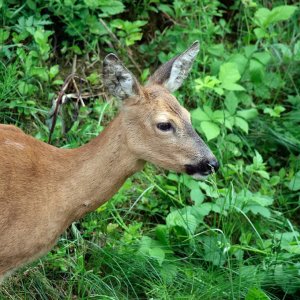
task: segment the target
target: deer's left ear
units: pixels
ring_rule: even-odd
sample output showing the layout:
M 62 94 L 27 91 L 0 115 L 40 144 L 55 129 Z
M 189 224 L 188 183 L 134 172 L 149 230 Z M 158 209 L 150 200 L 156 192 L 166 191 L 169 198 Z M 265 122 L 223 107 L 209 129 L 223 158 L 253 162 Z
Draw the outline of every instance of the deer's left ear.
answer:
M 103 62 L 103 78 L 104 84 L 110 93 L 118 98 L 123 100 L 132 96 L 139 95 L 140 93 L 140 86 L 137 80 L 133 74 L 124 66 L 117 56 L 111 53 L 106 56 Z
M 195 41 L 188 49 L 181 54 L 175 57 L 158 68 L 156 72 L 149 78 L 148 84 L 159 84 L 165 86 L 170 92 L 174 92 L 181 86 L 183 82 L 187 77 L 191 69 L 193 61 L 194 61 L 199 51 L 199 42 Z

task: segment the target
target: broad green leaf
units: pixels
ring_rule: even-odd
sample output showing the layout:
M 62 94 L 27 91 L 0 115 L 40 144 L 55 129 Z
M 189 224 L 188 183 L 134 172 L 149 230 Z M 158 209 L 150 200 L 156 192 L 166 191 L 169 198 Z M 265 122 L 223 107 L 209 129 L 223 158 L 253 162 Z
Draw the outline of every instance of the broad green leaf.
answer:
M 239 53 L 238 53 L 231 55 L 228 62 L 233 63 L 235 64 L 240 74 L 243 74 L 246 69 L 248 62 L 248 58 L 243 55 Z
M 222 57 L 224 54 L 224 44 L 220 43 L 222 44 L 213 44 L 208 48 L 207 49 L 208 52 L 213 55 Z
M 260 176 L 266 179 L 269 179 L 270 178 L 269 173 L 265 172 L 267 171 L 261 170 L 257 170 L 254 172 L 260 175 Z
M 212 198 L 217 198 L 219 197 L 219 193 L 218 192 L 212 185 L 208 185 L 208 184 L 202 181 L 199 181 L 198 184 L 202 190 L 204 190 L 206 195 Z
M 273 176 L 270 178 L 270 182 L 269 182 L 272 186 L 276 186 L 280 181 L 280 176 Z
M 51 67 L 49 71 L 49 75 L 50 79 L 53 79 L 59 72 L 59 65 L 55 65 Z
M 228 62 L 230 63 L 225 63 L 221 65 L 219 73 L 219 78 L 222 83 L 223 84 L 230 83 L 234 83 L 238 81 L 241 77 L 236 64 L 234 63 L 232 63 Z
M 158 5 L 158 9 L 163 12 L 166 13 L 171 16 L 174 17 L 174 12 L 172 8 L 172 6 L 166 4 L 162 4 L 162 3 Z
M 300 40 L 299 40 L 295 43 L 294 48 L 294 52 L 293 50 L 294 58 L 296 61 L 300 61 Z
M 176 210 L 172 212 L 167 216 L 166 221 L 168 227 L 173 227 L 178 226 L 185 229 L 187 233 L 191 234 L 195 234 L 194 233 L 199 222 L 187 209 L 179 209 L 181 210 Z
M 204 216 L 208 215 L 211 211 L 212 210 L 212 206 L 211 203 L 203 203 L 198 207 L 201 215 Z
M 203 242 L 204 252 L 204 259 L 211 262 L 215 265 L 219 265 L 218 266 L 222 265 L 225 261 L 225 251 L 224 253 L 225 244 L 222 237 L 220 235 L 216 236 L 206 236 L 202 238 Z
M 298 171 L 294 176 L 288 185 L 288 188 L 293 191 L 297 191 L 300 190 L 300 171 Z
M 226 82 L 222 84 L 222 88 L 223 88 L 230 91 L 244 91 L 245 89 L 244 87 L 238 84 L 229 82 Z
M 277 105 L 273 108 L 267 107 L 264 109 L 264 113 L 268 114 L 272 117 L 280 117 L 281 113 L 286 110 L 285 107 L 284 107 L 280 105 Z
M 234 114 L 238 105 L 239 101 L 234 92 L 229 92 L 226 97 L 225 100 L 225 105 L 228 110 L 231 114 Z
M 86 23 L 89 27 L 90 34 L 91 33 L 95 34 L 99 35 L 99 36 L 108 34 L 107 29 L 103 26 L 95 15 L 89 15 L 86 19 Z
M 200 126 L 206 137 L 208 141 L 213 139 L 220 135 L 220 127 L 215 123 L 207 121 L 202 121 L 204 122 L 201 122 Z
M 244 49 L 245 54 L 247 58 L 251 57 L 253 53 L 257 50 L 257 46 L 255 45 L 247 45 L 249 46 L 245 46 Z
M 255 28 L 254 30 L 255 36 L 256 34 L 257 39 L 267 38 L 269 35 L 264 29 L 260 28 Z
M 176 262 L 168 263 L 165 260 L 161 267 L 160 273 L 164 281 L 164 282 L 168 283 L 172 283 L 173 284 L 174 279 L 175 279 L 178 272 L 178 268 L 181 266 L 177 267 Z
M 267 26 L 273 23 L 276 23 L 280 21 L 284 21 L 287 20 L 293 15 L 297 8 L 296 6 L 284 5 L 280 6 L 278 6 L 271 10 L 264 23 L 265 26 Z
M 297 8 L 296 6 L 286 5 L 281 5 L 283 6 L 278 6 L 273 9 L 270 11 L 269 9 L 265 8 L 261 8 L 256 11 L 255 16 L 256 23 L 260 26 L 264 27 L 268 27 L 270 25 L 278 22 L 287 20 L 293 15 Z
M 258 116 L 258 112 L 256 108 L 250 108 L 252 109 L 239 110 L 237 113 L 237 115 L 247 120 L 253 119 L 257 117 Z
M 242 129 L 245 133 L 248 133 L 249 127 L 248 123 L 244 119 L 239 117 L 235 117 L 235 125 Z
M 202 110 L 200 108 L 196 108 L 198 109 L 193 110 L 191 114 L 193 119 L 197 120 L 198 121 L 210 121 L 210 117 Z
M 161 266 L 165 258 L 165 253 L 161 248 L 155 247 L 156 248 L 151 248 L 149 249 L 149 253 L 150 257 L 151 257 L 157 260 L 160 266 Z
M 216 110 L 213 112 L 213 116 L 212 120 L 215 122 L 217 122 L 221 124 L 224 124 L 226 119 L 230 117 L 230 115 L 228 111 L 226 110 Z
M 203 108 L 204 111 L 210 119 L 211 120 L 213 120 L 214 113 L 211 108 L 210 106 L 206 105 L 204 105 Z
M 246 206 L 243 210 L 246 214 L 249 210 L 250 211 L 254 214 L 256 215 L 259 214 L 266 218 L 270 218 L 271 216 L 270 210 L 268 208 L 261 206 L 255 205 L 257 206 L 253 205 L 249 205 L 251 206 Z
M 0 29 L 0 44 L 4 44 L 4 42 L 8 39 L 10 34 L 9 31 L 2 29 Z
M 84 0 L 84 3 L 91 9 L 99 9 L 104 13 L 108 15 L 113 15 L 118 14 L 123 12 L 125 8 L 124 4 L 120 1 L 116 0 Z
M 198 188 L 199 189 L 195 189 L 191 190 L 190 195 L 191 198 L 194 202 L 196 206 L 198 206 L 203 202 L 204 198 L 204 196 L 201 190 Z
M 300 255 L 300 247 L 297 243 L 297 245 L 287 245 L 280 247 L 283 249 L 287 251 L 292 254 L 295 254 Z
M 263 195 L 259 193 L 254 193 L 256 194 L 248 194 L 248 203 L 252 203 L 259 204 L 261 206 L 269 206 L 273 204 L 274 200 L 272 197 L 265 195 Z
M 254 53 L 253 56 L 255 58 L 264 65 L 267 65 L 271 60 L 271 55 L 267 52 L 256 52 L 258 53 Z
M 259 288 L 255 287 L 253 287 L 249 289 L 245 298 L 245 300 L 270 300 L 270 299 L 264 292 L 264 291 Z
M 255 83 L 262 82 L 263 82 L 265 74 L 265 69 L 264 65 L 260 62 L 254 59 L 251 59 L 250 62 L 249 69 L 250 73 L 251 81 Z
M 155 233 L 158 240 L 164 245 L 168 245 L 169 243 L 169 232 L 167 226 L 162 224 L 158 224 L 155 229 Z

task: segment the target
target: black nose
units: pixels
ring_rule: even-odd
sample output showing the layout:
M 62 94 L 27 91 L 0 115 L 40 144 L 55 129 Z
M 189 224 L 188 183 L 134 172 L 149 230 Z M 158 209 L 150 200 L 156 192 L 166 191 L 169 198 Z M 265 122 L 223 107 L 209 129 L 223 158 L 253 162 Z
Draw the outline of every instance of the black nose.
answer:
M 218 168 L 219 170 L 219 165 L 218 161 L 214 158 L 211 159 L 203 160 L 198 163 L 194 165 L 189 164 L 185 165 L 186 170 L 187 174 L 192 175 L 199 173 L 197 174 L 203 175 L 205 176 L 210 174 L 213 172 L 217 172 Z
M 212 170 L 213 172 L 217 172 L 219 168 L 219 162 L 215 159 L 213 159 L 209 161 L 208 165 Z

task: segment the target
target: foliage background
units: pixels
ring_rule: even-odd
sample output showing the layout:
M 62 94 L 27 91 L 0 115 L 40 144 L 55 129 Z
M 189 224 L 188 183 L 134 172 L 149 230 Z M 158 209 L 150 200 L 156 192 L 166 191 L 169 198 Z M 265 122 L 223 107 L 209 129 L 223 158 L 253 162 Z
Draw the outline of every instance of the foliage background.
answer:
M 53 250 L 47 256 L 25 268 L 7 280 L 0 290 L 0 299 L 266 299 L 300 299 L 300 238 L 299 234 L 300 176 L 299 164 L 300 146 L 300 76 L 299 3 L 290 1 L 144 0 L 137 1 L 101 0 L 0 0 L 1 17 L 0 38 L 0 122 L 14 124 L 42 141 L 47 141 L 49 134 L 49 111 L 67 75 L 74 71 L 78 74 L 76 84 L 85 104 L 77 100 L 78 92 L 71 84 L 67 92 L 76 96 L 64 105 L 57 122 L 52 141 L 54 145 L 68 148 L 77 147 L 99 134 L 117 112 L 117 102 L 108 101 L 101 82 L 101 61 L 108 52 L 116 52 L 143 83 L 157 66 L 182 51 L 195 40 L 201 41 L 201 52 L 186 83 L 176 94 L 180 102 L 191 111 L 194 126 L 207 142 L 222 164 L 220 171 L 207 182 L 197 182 L 187 176 L 165 172 L 147 164 L 144 171 L 130 178 L 112 200 L 70 227 Z

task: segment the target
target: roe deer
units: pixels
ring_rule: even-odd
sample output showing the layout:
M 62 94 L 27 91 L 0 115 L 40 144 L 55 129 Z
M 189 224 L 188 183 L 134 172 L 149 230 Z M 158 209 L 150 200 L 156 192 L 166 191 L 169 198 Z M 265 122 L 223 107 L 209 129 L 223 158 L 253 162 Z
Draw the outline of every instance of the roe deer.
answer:
M 185 172 L 199 179 L 218 169 L 218 161 L 192 127 L 189 112 L 179 104 L 171 93 L 180 87 L 186 77 L 199 50 L 199 43 L 195 42 L 190 48 L 161 66 L 149 79 L 143 88 L 133 75 L 114 54 L 107 55 L 103 64 L 103 75 L 104 83 L 110 93 L 124 101 L 119 114 L 99 136 L 77 149 L 60 149 L 40 141 L 24 133 L 19 129 L 10 125 L 0 125 L 0 281 L 13 270 L 39 257 L 49 251 L 66 228 L 74 221 L 100 206 L 112 197 L 128 177 L 143 168 L 145 162 L 150 162 L 166 169 L 178 172 Z

